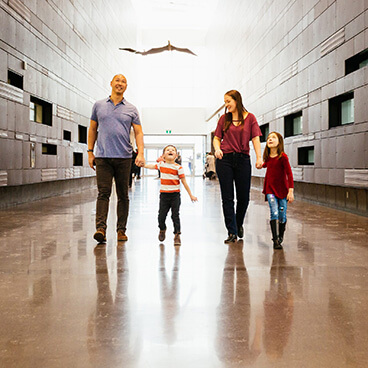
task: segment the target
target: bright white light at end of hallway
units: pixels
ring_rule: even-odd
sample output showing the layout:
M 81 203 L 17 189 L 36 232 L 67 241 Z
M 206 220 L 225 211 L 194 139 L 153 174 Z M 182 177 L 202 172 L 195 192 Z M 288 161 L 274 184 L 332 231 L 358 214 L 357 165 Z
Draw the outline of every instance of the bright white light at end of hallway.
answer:
M 142 29 L 207 29 L 217 7 L 218 0 L 132 0 L 133 7 L 135 8 L 138 21 L 138 27 Z
M 217 6 L 218 0 L 131 0 L 136 12 L 138 22 L 137 27 L 138 38 L 135 49 L 142 51 L 164 46 L 170 41 L 172 45 L 182 48 L 188 48 L 199 56 L 195 56 L 176 51 L 165 51 L 161 53 L 146 56 L 136 55 L 137 76 L 139 87 L 139 107 L 204 107 L 203 98 L 208 81 L 206 79 L 208 67 L 205 55 L 205 37 Z
M 204 60 L 190 55 L 173 52 L 163 52 L 165 53 L 143 57 L 136 55 L 140 58 L 137 62 L 139 71 L 138 75 L 138 79 L 140 94 L 140 106 L 151 107 L 199 107 L 203 106 L 203 90 L 205 83 L 204 78 L 206 74 L 205 69 Z

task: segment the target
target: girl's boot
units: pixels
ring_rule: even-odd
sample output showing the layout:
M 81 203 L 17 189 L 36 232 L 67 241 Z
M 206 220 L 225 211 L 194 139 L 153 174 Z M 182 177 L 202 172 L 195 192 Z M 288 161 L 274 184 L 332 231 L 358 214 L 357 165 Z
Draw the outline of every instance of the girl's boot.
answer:
M 273 248 L 276 249 L 282 249 L 282 247 L 279 241 L 278 232 L 278 220 L 271 220 L 270 223 L 271 230 L 272 232 Z
M 282 244 L 284 236 L 284 234 L 286 226 L 286 220 L 285 223 L 279 223 L 279 241 L 280 245 Z

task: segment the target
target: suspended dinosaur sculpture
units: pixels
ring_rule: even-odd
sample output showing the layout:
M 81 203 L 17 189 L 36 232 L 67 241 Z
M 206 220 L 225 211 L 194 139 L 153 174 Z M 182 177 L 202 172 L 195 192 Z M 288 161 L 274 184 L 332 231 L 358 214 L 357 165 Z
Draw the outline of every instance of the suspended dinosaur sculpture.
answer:
M 171 45 L 170 41 L 167 42 L 169 43 L 165 46 L 157 48 L 153 48 L 147 51 L 138 51 L 131 48 L 118 48 L 121 50 L 131 52 L 136 54 L 145 55 L 160 53 L 166 51 L 177 51 L 191 54 L 195 56 L 197 56 L 197 55 L 187 48 L 179 48 L 172 45 Z

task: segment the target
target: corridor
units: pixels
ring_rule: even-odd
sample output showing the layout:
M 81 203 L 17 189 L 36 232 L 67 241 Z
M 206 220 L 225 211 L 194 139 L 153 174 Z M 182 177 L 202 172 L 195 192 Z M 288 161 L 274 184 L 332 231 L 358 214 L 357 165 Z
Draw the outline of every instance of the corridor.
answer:
M 130 193 L 130 213 L 127 233 L 129 241 L 117 246 L 115 228 L 116 195 L 111 200 L 106 245 L 97 245 L 93 239 L 96 190 L 50 198 L 0 211 L 0 313 L 2 317 L 0 340 L 0 367 L 34 368 L 77 367 L 171 368 L 274 367 L 312 368 L 333 367 L 367 367 L 368 318 L 367 314 L 368 292 L 368 218 L 299 201 L 295 192 L 296 202 L 289 205 L 284 251 L 273 251 L 268 221 L 268 206 L 259 190 L 253 188 L 246 218 L 244 239 L 228 246 L 223 243 L 227 235 L 223 222 L 218 182 L 196 178 L 188 179 L 192 191 L 198 198 L 198 203 L 191 203 L 186 191 L 182 191 L 181 219 L 182 223 L 182 247 L 174 247 L 171 218 L 167 219 L 167 240 L 159 244 L 157 222 L 159 181 L 148 176 L 135 183 Z

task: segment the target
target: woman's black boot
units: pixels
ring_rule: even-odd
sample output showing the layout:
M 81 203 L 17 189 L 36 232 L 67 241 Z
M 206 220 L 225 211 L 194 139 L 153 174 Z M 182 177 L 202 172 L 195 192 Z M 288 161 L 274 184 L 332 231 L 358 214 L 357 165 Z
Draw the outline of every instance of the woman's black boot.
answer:
M 284 236 L 284 234 L 286 226 L 286 220 L 285 223 L 279 223 L 279 243 L 282 244 Z
M 273 248 L 276 249 L 282 249 L 282 247 L 279 241 L 278 232 L 278 220 L 271 220 L 270 223 L 271 230 L 272 232 Z
M 233 243 L 234 242 L 237 240 L 237 235 L 231 234 L 230 233 L 228 237 L 224 242 L 225 244 L 229 243 Z

